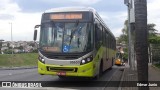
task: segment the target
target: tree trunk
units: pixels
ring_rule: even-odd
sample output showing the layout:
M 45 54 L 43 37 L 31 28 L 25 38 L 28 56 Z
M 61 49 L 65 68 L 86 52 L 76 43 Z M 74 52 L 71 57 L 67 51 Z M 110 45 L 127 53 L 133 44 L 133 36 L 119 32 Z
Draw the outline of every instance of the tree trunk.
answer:
M 147 1 L 145 0 L 135 0 L 135 4 L 134 2 L 135 6 L 135 34 L 136 34 L 135 38 L 136 46 L 135 45 L 136 53 L 137 65 L 138 77 L 138 81 L 148 83 L 148 40 L 147 36 L 148 38 L 147 29 Z M 139 90 L 149 90 L 149 87 L 139 87 Z

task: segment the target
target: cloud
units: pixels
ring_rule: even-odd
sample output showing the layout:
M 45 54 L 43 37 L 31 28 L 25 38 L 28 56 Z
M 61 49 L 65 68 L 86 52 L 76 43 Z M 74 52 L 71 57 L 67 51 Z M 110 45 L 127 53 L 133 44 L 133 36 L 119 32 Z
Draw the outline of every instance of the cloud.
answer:
M 8 37 L 10 37 L 11 33 L 11 25 L 8 23 L 12 23 L 13 41 L 14 40 L 33 40 L 33 36 L 34 28 L 35 25 L 40 24 L 41 14 L 43 13 L 32 13 L 34 14 L 26 13 L 28 14 L 24 13 L 18 13 L 15 15 L 15 19 L 12 21 L 6 20 L 4 21 L 0 20 L 0 24 L 2 25 L 0 28 L 0 38 L 7 38 L 6 40 L 11 40 L 9 39 L 11 38 L 8 39 Z
M 27 13 L 40 12 L 45 11 L 47 9 L 61 7 L 63 7 L 70 6 L 68 7 L 73 6 L 88 6 L 95 5 L 103 0 L 58 0 L 60 1 L 54 0 L 14 0 L 22 10 L 22 12 L 29 12 Z
M 41 0 L 46 3 L 46 2 L 60 4 L 64 4 L 62 3 L 67 4 L 72 4 L 73 3 L 79 5 L 92 5 L 97 3 L 101 1 L 102 0 L 62 0 L 64 1 L 60 0 L 62 1 L 52 0 Z
M 118 12 L 99 12 L 100 15 L 104 21 L 113 33 L 116 37 L 120 35 L 122 33 L 121 30 L 124 26 L 124 22 L 127 18 L 127 13 L 125 11 L 122 11 Z
M 150 1 L 147 6 L 148 16 L 148 23 L 152 23 L 156 24 L 156 27 L 155 27 L 159 32 L 160 34 L 160 11 L 159 13 L 160 9 L 160 5 L 159 7 L 160 3 L 160 0 L 152 0 L 152 2 Z
M 34 25 L 39 24 L 40 24 L 41 14 L 42 14 L 41 12 L 37 13 L 22 13 L 20 8 L 17 4 L 17 3 L 9 1 L 11 0 L 6 0 L 5 2 L 1 0 L 0 2 L 0 4 L 1 2 L 0 7 L 4 9 L 0 9 L 0 26 L 1 24 L 0 31 L 0 39 L 4 39 L 6 41 L 10 41 L 11 31 L 11 25 L 8 23 L 12 23 L 13 40 L 33 40 Z
M 0 8 L 0 14 L 8 14 L 13 15 L 19 11 L 21 10 L 18 5 L 14 2 L 11 2 L 11 0 L 1 0 L 0 2 L 0 6 L 1 10 Z
M 3 20 L 13 20 L 14 18 L 14 16 L 13 15 L 5 14 L 0 14 L 0 19 Z
M 76 3 L 78 3 L 82 5 L 92 5 L 97 3 L 101 1 L 102 0 L 70 0 Z

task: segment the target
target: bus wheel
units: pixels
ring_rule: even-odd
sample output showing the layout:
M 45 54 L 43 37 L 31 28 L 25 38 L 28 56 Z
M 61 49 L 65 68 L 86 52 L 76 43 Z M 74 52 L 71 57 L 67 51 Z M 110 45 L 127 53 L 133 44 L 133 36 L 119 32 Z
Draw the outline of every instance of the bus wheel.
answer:
M 112 63 L 110 64 L 112 64 L 109 68 L 109 70 L 111 70 L 114 63 L 112 58 Z
M 99 71 L 99 72 L 95 78 L 96 78 L 97 81 L 102 75 L 103 71 L 103 64 L 101 59 L 101 61 Z

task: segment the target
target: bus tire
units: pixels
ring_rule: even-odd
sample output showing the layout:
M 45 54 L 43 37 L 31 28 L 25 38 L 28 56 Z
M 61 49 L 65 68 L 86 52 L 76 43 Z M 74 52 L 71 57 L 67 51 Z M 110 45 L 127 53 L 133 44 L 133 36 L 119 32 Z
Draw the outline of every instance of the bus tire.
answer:
M 112 60 L 111 67 L 109 67 L 109 70 L 111 70 L 114 63 L 113 61 L 113 57 Z
M 103 70 L 103 64 L 102 59 L 99 67 L 99 72 L 96 76 L 96 80 L 97 80 L 102 76 Z

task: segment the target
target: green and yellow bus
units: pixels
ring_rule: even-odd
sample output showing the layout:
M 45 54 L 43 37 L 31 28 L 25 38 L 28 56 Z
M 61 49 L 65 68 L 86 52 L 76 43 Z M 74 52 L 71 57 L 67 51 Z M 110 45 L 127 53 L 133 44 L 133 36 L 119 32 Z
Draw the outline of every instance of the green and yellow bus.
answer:
M 39 53 L 38 68 L 38 73 L 42 75 L 56 75 L 60 77 L 72 76 L 81 77 L 99 77 L 102 73 L 104 71 L 110 68 L 111 68 L 114 63 L 115 54 L 116 46 L 116 41 L 114 36 L 101 18 L 98 14 L 95 9 L 88 7 L 66 7 L 64 8 L 57 8 L 51 9 L 46 11 L 42 14 L 41 25 L 37 25 L 35 26 L 34 37 L 34 41 L 36 40 L 37 36 L 37 32 L 36 28 L 40 27 L 40 36 L 38 52 Z

